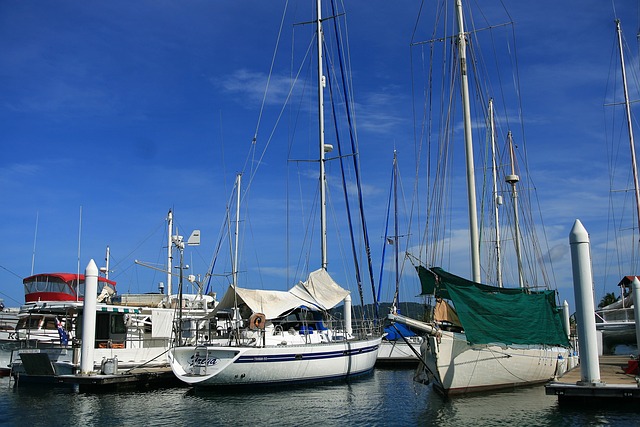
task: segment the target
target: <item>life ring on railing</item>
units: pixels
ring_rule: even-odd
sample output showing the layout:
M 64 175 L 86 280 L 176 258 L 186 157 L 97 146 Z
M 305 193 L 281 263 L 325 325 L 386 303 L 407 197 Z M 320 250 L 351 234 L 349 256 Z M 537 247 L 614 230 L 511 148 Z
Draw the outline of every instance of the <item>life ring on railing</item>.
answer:
M 260 329 L 264 329 L 265 327 L 266 318 L 265 314 L 261 313 L 255 313 L 253 314 L 252 314 L 249 320 L 249 328 L 252 330 Z

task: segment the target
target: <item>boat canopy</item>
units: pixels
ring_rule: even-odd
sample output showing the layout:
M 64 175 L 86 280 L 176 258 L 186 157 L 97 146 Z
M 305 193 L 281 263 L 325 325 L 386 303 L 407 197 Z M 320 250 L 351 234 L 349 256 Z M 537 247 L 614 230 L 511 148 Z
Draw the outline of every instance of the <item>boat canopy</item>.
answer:
M 85 284 L 85 277 L 83 274 L 69 273 L 44 273 L 30 276 L 23 279 L 25 298 L 25 302 L 48 301 L 66 301 L 83 300 Z M 115 293 L 116 282 L 100 276 L 97 281 L 103 286 L 97 288 L 98 294 L 107 286 L 111 293 Z
M 246 304 L 253 313 L 264 313 L 267 319 L 274 319 L 282 316 L 300 307 L 305 307 L 311 310 L 327 310 L 333 308 L 350 293 L 338 285 L 325 270 L 320 269 L 310 273 L 306 282 L 299 282 L 288 291 L 258 290 L 230 286 L 217 306 L 207 317 L 214 317 L 218 311 L 232 309 L 237 302 L 238 306 Z
M 84 308 L 84 303 L 79 301 L 78 302 L 64 301 L 48 301 L 44 302 L 31 302 L 20 307 L 20 314 L 49 314 L 64 315 L 82 312 Z M 96 304 L 96 312 L 124 313 L 127 314 L 140 314 L 142 309 L 138 308 L 118 306 L 102 304 Z
M 32 282 L 39 282 L 52 280 L 56 279 L 60 281 L 69 283 L 79 279 L 82 283 L 85 279 L 84 274 L 68 273 L 41 273 L 34 275 L 30 276 L 23 279 L 24 284 Z M 101 277 L 98 277 L 99 282 L 104 283 L 110 284 L 115 287 L 117 282 Z
M 412 331 L 409 327 L 401 323 L 396 322 L 392 326 L 388 326 L 383 329 L 386 334 L 385 339 L 389 341 L 396 341 L 403 340 L 403 337 L 409 337 L 416 336 L 416 333 Z
M 467 339 L 472 344 L 488 344 L 493 343 L 531 345 L 569 346 L 569 341 L 563 328 L 561 314 L 555 303 L 555 292 L 550 290 L 540 291 L 531 291 L 525 288 L 501 288 L 476 283 L 449 273 L 438 267 L 428 269 L 419 265 L 417 269 L 424 290 L 430 290 L 436 297 L 449 299 L 453 302 Z

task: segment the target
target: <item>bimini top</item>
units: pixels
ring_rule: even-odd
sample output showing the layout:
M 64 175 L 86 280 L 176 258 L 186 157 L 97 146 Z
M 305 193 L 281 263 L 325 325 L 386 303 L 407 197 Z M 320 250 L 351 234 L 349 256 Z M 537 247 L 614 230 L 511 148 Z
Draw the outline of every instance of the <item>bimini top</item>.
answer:
M 45 273 L 26 277 L 23 281 L 25 296 L 25 302 L 48 301 L 78 301 L 83 300 L 85 288 L 85 277 L 83 274 L 69 273 Z M 98 277 L 98 282 L 103 285 L 98 287 L 98 294 L 106 286 L 115 292 L 116 282 L 107 279 L 103 277 Z
M 232 308 L 236 304 L 245 305 L 253 312 L 264 313 L 267 319 L 273 319 L 281 316 L 299 307 L 305 307 L 311 310 L 327 310 L 332 308 L 342 301 L 350 292 L 338 285 L 325 270 L 320 269 L 310 273 L 306 282 L 300 282 L 287 291 L 255 290 L 230 286 L 222 299 L 213 311 L 206 317 L 214 317 L 218 311 Z

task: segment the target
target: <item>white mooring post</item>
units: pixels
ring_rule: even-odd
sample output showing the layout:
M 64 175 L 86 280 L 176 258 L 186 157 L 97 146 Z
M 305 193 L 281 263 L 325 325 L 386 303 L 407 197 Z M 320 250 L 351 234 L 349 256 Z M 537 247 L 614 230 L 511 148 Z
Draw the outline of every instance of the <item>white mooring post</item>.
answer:
M 577 385 L 596 385 L 601 383 L 600 378 L 594 303 L 592 289 L 592 275 L 590 255 L 590 240 L 586 230 L 580 221 L 576 220 L 570 233 L 570 241 L 576 313 L 578 336 L 580 352 L 581 381 Z
M 352 334 L 353 331 L 352 326 L 352 300 L 350 294 L 345 297 L 344 302 L 344 309 L 343 307 L 344 312 L 343 314 L 344 318 L 345 332 L 348 334 Z
M 96 313 L 97 288 L 98 284 L 98 269 L 93 259 L 91 259 L 85 270 L 85 288 L 83 310 L 83 324 L 81 350 L 81 359 L 80 367 L 81 375 L 89 375 L 93 374 L 93 369 L 94 365 L 93 361 L 94 357 L 95 335 Z
M 570 339 L 570 315 L 568 301 L 564 300 L 562 308 L 563 316 L 563 325 L 568 339 Z
M 634 311 L 635 327 L 636 337 L 637 343 L 640 343 L 640 310 L 638 309 L 640 302 L 640 282 L 637 277 L 634 277 L 632 284 L 632 294 L 634 306 Z

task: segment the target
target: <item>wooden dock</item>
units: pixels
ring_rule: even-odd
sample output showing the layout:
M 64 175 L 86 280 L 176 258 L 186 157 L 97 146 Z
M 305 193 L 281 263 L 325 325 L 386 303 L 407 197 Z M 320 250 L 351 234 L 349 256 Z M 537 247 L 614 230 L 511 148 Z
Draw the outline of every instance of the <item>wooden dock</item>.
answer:
M 183 385 L 177 378 L 169 367 L 151 368 L 146 368 L 135 368 L 123 373 L 108 375 L 97 374 L 95 375 L 65 375 L 16 377 L 14 386 L 46 384 L 57 386 L 67 386 L 76 388 L 80 392 L 108 392 L 128 390 L 135 390 L 155 388 L 173 387 Z
M 594 384 L 580 384 L 581 376 L 580 366 L 575 367 L 560 378 L 545 385 L 545 391 L 547 395 L 557 395 L 560 403 L 598 404 L 602 403 L 609 404 L 614 403 L 621 404 L 636 403 L 640 397 L 640 379 L 638 373 L 626 373 L 630 366 L 629 362 L 634 360 L 626 356 L 599 356 L 600 383 Z

